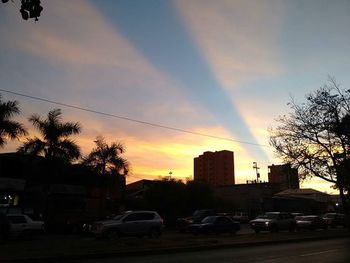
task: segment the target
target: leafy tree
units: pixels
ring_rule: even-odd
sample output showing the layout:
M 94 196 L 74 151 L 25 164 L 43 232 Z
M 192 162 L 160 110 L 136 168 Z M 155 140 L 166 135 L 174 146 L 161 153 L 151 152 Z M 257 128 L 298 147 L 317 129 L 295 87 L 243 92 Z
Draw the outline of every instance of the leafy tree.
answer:
M 43 7 L 41 5 L 41 1 L 39 0 L 21 0 L 21 5 L 20 12 L 23 20 L 28 20 L 28 18 L 35 18 L 35 21 L 38 21 L 38 17 L 40 17 L 41 12 L 43 9 Z M 8 0 L 0 0 L 3 2 L 1 3 L 6 3 L 10 1 Z
M 123 144 L 118 142 L 113 142 L 109 146 L 105 141 L 105 140 L 102 136 L 98 136 L 95 141 L 96 147 L 92 150 L 90 154 L 84 158 L 83 163 L 84 164 L 92 168 L 96 172 L 101 175 L 127 175 L 129 169 L 129 165 L 127 160 L 119 155 L 125 152 L 125 148 Z
M 15 121 L 10 120 L 14 115 L 18 115 L 20 112 L 17 101 L 11 101 L 3 102 L 1 98 L 1 93 L 0 95 L 0 148 L 3 148 L 6 143 L 7 138 L 8 139 L 18 139 L 20 136 L 28 134 L 26 130 L 22 124 Z
M 277 154 L 285 163 L 289 163 L 298 168 L 302 178 L 311 177 L 317 177 L 333 184 L 339 191 L 343 206 L 347 211 L 349 210 L 350 162 L 350 90 L 345 90 L 336 82 L 334 78 L 330 78 L 327 84 L 306 96 L 306 101 L 299 104 L 292 100 L 289 104 L 292 110 L 291 114 L 282 116 L 277 119 L 279 126 L 270 130 L 270 143 L 274 148 Z
M 45 156 L 48 159 L 60 159 L 68 162 L 80 158 L 80 148 L 73 140 L 69 139 L 70 136 L 81 132 L 81 128 L 79 123 L 69 122 L 61 122 L 61 116 L 62 114 L 60 108 L 49 111 L 46 119 L 42 119 L 39 115 L 35 114 L 30 117 L 29 120 L 42 136 L 42 139 L 37 137 L 31 138 L 27 138 L 27 140 L 22 146 L 18 148 L 18 152 L 29 154 Z
M 188 204 L 186 186 L 184 183 L 178 180 L 172 178 L 170 179 L 163 179 L 159 181 L 155 181 L 147 187 L 144 194 L 145 206 L 143 209 L 147 209 L 154 210 L 158 211 L 165 220 L 166 225 L 175 225 L 176 219 L 180 214 L 186 214 L 186 209 Z

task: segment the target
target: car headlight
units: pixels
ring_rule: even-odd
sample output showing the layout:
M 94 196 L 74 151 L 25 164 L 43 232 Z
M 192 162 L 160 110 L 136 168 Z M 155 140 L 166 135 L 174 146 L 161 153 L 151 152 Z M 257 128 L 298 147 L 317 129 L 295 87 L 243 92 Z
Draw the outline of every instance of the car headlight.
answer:
M 266 224 L 265 225 L 267 226 L 271 223 L 268 221 L 264 223 Z
M 97 231 L 99 232 L 100 231 L 104 228 L 104 225 L 102 224 L 95 224 L 93 228 Z

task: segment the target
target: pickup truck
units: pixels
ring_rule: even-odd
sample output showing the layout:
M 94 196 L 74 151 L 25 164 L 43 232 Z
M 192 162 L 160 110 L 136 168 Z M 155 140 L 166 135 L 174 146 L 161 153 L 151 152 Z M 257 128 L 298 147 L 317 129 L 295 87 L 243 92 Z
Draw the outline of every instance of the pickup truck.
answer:
M 8 214 L 6 215 L 11 225 L 10 235 L 13 237 L 17 237 L 23 235 L 28 235 L 36 233 L 44 233 L 45 231 L 45 225 L 43 221 L 35 221 L 33 220 L 28 216 L 24 214 Z
M 268 212 L 264 214 L 259 216 L 255 219 L 250 221 L 249 223 L 251 228 L 257 233 L 261 232 L 259 231 L 264 231 L 277 232 L 280 230 L 289 230 L 290 232 L 294 232 L 296 228 L 296 222 L 294 218 L 290 213 L 282 212 Z

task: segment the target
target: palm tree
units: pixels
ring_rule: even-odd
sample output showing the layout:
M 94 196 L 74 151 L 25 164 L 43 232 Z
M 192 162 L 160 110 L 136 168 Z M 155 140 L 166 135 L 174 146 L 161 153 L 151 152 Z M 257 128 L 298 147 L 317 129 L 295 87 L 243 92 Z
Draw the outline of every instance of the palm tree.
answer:
M 35 114 L 30 117 L 29 120 L 33 125 L 42 134 L 42 139 L 37 137 L 31 138 L 27 138 L 27 141 L 22 146 L 18 148 L 18 152 L 43 156 L 48 159 L 59 159 L 70 162 L 71 161 L 80 158 L 80 148 L 74 141 L 68 138 L 70 136 L 74 134 L 78 134 L 82 131 L 79 123 L 68 122 L 62 123 L 61 118 L 62 114 L 60 108 L 49 111 L 46 119 L 42 119 L 39 115 Z
M 7 139 L 19 139 L 20 136 L 28 134 L 27 133 L 27 132 L 23 125 L 20 123 L 13 121 L 9 120 L 15 115 L 16 115 L 20 114 L 20 110 L 18 106 L 18 102 L 16 101 L 12 101 L 2 102 L 1 97 L 1 93 L 0 96 L 0 148 L 3 148 L 6 143 Z
M 102 136 L 98 136 L 95 141 L 96 147 L 92 150 L 90 154 L 83 159 L 83 164 L 87 165 L 97 172 L 98 174 L 103 175 L 127 175 L 129 169 L 129 165 L 126 159 L 120 157 L 120 154 L 124 153 L 125 149 L 124 145 L 118 142 L 113 142 L 109 146 L 105 141 L 105 140 Z

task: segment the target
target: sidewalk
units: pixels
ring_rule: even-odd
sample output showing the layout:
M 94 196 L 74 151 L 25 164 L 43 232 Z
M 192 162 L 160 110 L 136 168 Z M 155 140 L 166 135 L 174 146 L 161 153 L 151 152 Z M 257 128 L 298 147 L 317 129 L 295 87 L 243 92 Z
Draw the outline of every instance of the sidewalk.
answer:
M 158 239 L 139 238 L 123 238 L 114 241 L 106 240 L 96 240 L 90 237 L 70 236 L 64 236 L 62 235 L 38 237 L 31 240 L 12 240 L 8 243 L 4 245 L 0 245 L 0 262 L 37 262 L 60 261 L 77 259 L 100 258 L 104 257 L 170 253 L 222 248 L 255 246 L 268 244 L 307 241 L 310 240 L 350 237 L 350 233 L 345 229 L 333 229 L 325 231 L 308 231 L 297 233 L 282 232 L 278 233 L 265 233 L 241 235 L 216 235 L 194 236 L 190 234 L 166 233 Z

